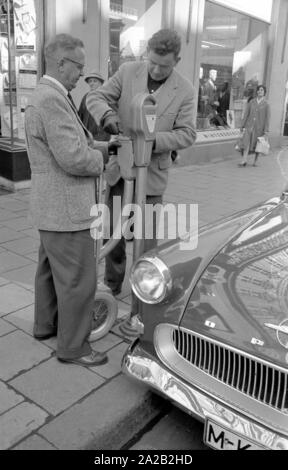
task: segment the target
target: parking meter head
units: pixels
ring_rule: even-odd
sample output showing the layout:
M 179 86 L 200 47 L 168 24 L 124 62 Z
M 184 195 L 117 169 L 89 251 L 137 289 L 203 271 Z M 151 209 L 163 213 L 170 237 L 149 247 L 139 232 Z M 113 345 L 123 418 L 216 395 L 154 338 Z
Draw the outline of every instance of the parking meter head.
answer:
M 148 166 L 150 162 L 153 144 L 156 136 L 157 105 L 157 102 L 154 96 L 146 93 L 139 93 L 134 98 L 131 104 L 131 117 L 130 130 L 133 142 L 134 153 L 135 166 Z

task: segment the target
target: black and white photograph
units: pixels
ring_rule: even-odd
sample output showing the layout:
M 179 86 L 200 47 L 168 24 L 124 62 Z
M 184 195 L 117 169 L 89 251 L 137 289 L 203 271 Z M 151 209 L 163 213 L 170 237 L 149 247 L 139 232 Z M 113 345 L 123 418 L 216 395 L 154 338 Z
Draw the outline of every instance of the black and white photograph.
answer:
M 138 465 L 202 465 L 235 461 L 228 451 L 288 450 L 288 0 L 0 0 L 0 452 L 23 466 L 57 461 L 51 450 L 65 450 L 66 464 L 127 466 Z M 26 454 L 5 451 L 47 451 L 35 460 Z M 240 459 L 251 463 L 242 451 Z

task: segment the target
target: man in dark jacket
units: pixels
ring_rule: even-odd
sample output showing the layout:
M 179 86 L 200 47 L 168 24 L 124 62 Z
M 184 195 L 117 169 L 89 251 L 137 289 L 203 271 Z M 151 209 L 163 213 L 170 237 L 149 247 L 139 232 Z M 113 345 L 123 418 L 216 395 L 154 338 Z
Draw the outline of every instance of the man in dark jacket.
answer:
M 86 104 L 86 100 L 88 93 L 86 93 L 83 97 L 78 111 L 80 119 L 81 119 L 85 127 L 90 131 L 93 136 L 94 140 L 101 141 L 107 141 L 110 139 L 110 135 L 103 130 L 102 127 L 97 125 L 94 119 L 88 110 Z M 86 75 L 85 82 L 89 85 L 90 91 L 95 90 L 101 86 L 105 81 L 102 75 L 99 72 L 95 71 Z

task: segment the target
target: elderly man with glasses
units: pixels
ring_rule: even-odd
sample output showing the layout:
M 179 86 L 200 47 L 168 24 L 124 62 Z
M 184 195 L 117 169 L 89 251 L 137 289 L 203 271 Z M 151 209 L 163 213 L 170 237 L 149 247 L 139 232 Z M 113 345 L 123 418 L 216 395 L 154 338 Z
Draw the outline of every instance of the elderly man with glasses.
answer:
M 34 337 L 39 340 L 44 340 L 57 335 L 57 357 L 60 361 L 89 367 L 103 364 L 108 361 L 106 354 L 92 350 L 88 340 L 91 331 L 96 283 L 94 243 L 90 235 L 91 218 L 90 211 L 95 202 L 95 178 L 102 173 L 104 164 L 108 159 L 109 144 L 92 141 L 92 136 L 82 124 L 70 94 L 83 74 L 85 63 L 84 45 L 81 40 L 65 34 L 59 34 L 45 48 L 47 71 L 33 93 L 25 113 L 25 128 L 28 154 L 32 175 L 31 202 L 31 213 L 32 219 L 40 234 L 40 243 L 38 267 L 35 280 L 35 312 Z

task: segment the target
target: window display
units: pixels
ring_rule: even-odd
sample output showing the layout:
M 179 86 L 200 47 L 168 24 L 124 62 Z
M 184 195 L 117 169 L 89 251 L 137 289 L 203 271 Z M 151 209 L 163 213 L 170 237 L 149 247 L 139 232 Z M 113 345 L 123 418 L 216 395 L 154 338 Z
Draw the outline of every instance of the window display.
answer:
M 211 2 L 207 0 L 205 6 L 204 22 L 201 46 L 201 63 L 199 77 L 198 108 L 197 115 L 197 126 L 198 130 L 239 128 L 247 101 L 255 96 L 258 84 L 262 84 L 264 80 L 265 58 L 266 59 L 268 24 Z
M 24 113 L 30 94 L 36 86 L 40 73 L 40 64 L 41 22 L 38 18 L 41 14 L 41 0 L 0 0 L 0 55 L 1 71 L 0 94 L 1 128 L 0 148 L 3 143 L 6 149 L 8 141 L 12 146 L 24 144 Z
M 109 16 L 110 34 L 109 40 L 110 46 L 109 71 L 109 76 L 112 76 L 123 62 L 131 61 L 144 58 L 146 51 L 146 45 L 147 41 L 155 32 L 161 28 L 162 11 L 163 5 L 163 0 L 147 0 L 144 2 L 141 0 L 111 0 Z

